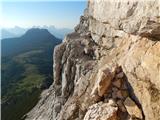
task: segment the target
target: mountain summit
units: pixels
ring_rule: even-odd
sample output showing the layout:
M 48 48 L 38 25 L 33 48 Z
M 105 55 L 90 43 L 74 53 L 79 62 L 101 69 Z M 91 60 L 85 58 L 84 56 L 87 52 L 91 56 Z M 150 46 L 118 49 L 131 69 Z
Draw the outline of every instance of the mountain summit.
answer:
M 56 28 L 56 27 L 52 25 L 50 26 L 33 26 L 33 27 L 29 29 L 30 28 L 23 28 L 16 26 L 13 28 L 2 28 L 1 33 L 1 38 L 3 39 L 8 38 L 19 37 L 23 35 L 24 33 L 25 35 L 25 32 L 31 29 L 33 30 L 35 27 L 35 29 L 39 29 L 43 30 L 41 29 L 46 29 L 53 35 L 57 38 L 61 38 L 60 39 L 64 38 L 65 35 L 73 31 L 72 29 L 66 28 Z
M 22 37 L 28 37 L 26 36 L 35 37 L 47 37 L 45 36 L 49 37 L 53 37 L 53 35 L 46 29 L 36 28 L 32 28 L 28 30 Z
M 47 46 L 52 46 L 52 44 L 56 44 L 60 42 L 62 40 L 58 39 L 49 32 L 48 31 L 47 29 L 33 28 L 31 29 L 30 29 L 23 35 L 21 37 L 13 38 L 2 39 L 2 56 L 7 56 L 19 54 L 19 53 L 28 51 L 32 49 L 36 49 L 43 48 Z

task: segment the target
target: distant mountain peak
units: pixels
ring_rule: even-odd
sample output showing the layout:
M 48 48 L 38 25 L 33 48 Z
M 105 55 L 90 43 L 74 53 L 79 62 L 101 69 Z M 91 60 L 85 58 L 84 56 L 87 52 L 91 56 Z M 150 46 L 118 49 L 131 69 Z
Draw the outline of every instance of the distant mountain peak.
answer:
M 47 29 L 49 32 L 50 33 L 56 37 L 57 38 L 63 39 L 65 35 L 72 32 L 73 30 L 74 29 L 64 28 L 57 28 L 53 25 L 49 26 L 46 25 L 42 26 L 34 26 L 31 28 L 24 28 L 17 26 L 16 26 L 13 28 L 2 28 L 2 39 L 5 38 L 10 38 L 19 37 L 23 35 L 24 37 L 24 35 L 27 31 L 27 29 L 30 34 L 33 33 L 31 34 L 35 33 L 39 33 L 38 34 L 43 31 L 44 32 L 47 34 L 47 31 L 43 29 Z
M 46 29 L 34 28 L 32 28 L 28 30 L 23 36 L 14 38 L 3 39 L 2 42 L 2 55 L 4 56 L 13 55 L 11 54 L 16 55 L 20 53 L 25 51 L 29 51 L 31 49 L 38 49 L 42 48 L 41 49 L 47 46 L 49 46 L 53 44 L 56 44 L 61 42 L 61 40 L 57 38 L 53 35 Z
M 29 29 L 26 33 L 27 34 L 33 34 L 36 33 L 34 34 L 41 33 L 46 33 L 50 34 L 48 30 L 47 29 L 39 28 L 33 28 Z
M 46 36 L 44 37 L 49 36 L 47 37 L 51 36 L 54 37 L 47 29 L 39 28 L 32 28 L 28 30 L 23 36 L 24 37 L 30 36 L 34 37 L 34 35 L 37 39 L 37 34 L 39 37 L 43 37 Z

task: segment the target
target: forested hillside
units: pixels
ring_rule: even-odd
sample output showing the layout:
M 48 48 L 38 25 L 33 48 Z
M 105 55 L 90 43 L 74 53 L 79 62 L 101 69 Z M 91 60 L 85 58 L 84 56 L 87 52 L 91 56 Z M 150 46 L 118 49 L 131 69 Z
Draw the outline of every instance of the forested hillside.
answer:
M 53 51 L 55 46 L 61 42 L 61 40 L 57 38 L 50 34 L 47 30 L 43 29 L 38 29 L 34 28 L 29 30 L 22 36 L 18 38 L 13 38 L 3 39 L 2 42 L 2 71 L 1 69 L 2 77 L 2 112 L 2 120 L 19 120 L 36 104 L 39 99 L 41 91 L 46 88 L 48 88 L 51 84 L 53 80 L 52 78 L 53 70 L 52 72 L 53 56 Z

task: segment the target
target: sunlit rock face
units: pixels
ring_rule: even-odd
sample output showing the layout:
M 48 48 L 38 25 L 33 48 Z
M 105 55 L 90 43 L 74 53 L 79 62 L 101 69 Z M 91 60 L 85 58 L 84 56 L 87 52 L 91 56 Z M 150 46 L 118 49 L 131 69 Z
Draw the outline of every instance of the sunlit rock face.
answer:
M 160 8 L 159 9 L 160 4 L 159 0 L 131 0 L 133 1 L 125 0 L 89 0 L 90 4 L 89 5 L 89 12 L 90 16 L 91 16 L 97 20 L 101 23 L 105 24 L 109 24 L 111 26 L 115 29 L 120 30 L 122 30 L 128 33 L 131 33 L 136 35 L 140 35 L 148 37 L 151 37 L 159 39 L 160 33 L 160 26 L 159 22 L 160 22 L 159 14 Z
M 80 24 L 76 27 L 74 32 L 66 36 L 62 43 L 55 48 L 54 57 L 54 63 L 53 67 L 54 71 L 54 82 L 50 89 L 44 92 L 40 101 L 35 107 L 27 116 L 26 120 L 95 120 L 93 119 L 103 120 L 160 120 L 160 40 L 160 0 L 154 0 L 151 1 L 143 0 L 89 0 L 88 5 L 83 15 L 80 20 Z

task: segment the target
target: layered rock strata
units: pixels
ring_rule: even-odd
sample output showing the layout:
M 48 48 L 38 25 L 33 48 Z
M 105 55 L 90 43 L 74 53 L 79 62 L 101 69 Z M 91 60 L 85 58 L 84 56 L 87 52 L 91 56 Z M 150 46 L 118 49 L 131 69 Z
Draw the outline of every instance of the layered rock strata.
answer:
M 144 0 L 132 0 L 134 1 L 126 0 L 89 0 L 88 5 L 83 15 L 80 20 L 80 24 L 76 27 L 74 32 L 66 36 L 62 44 L 58 45 L 55 49 L 54 54 L 54 82 L 50 89 L 44 92 L 40 101 L 35 107 L 27 116 L 26 120 L 160 120 L 160 0 L 154 0 L 150 1 Z

